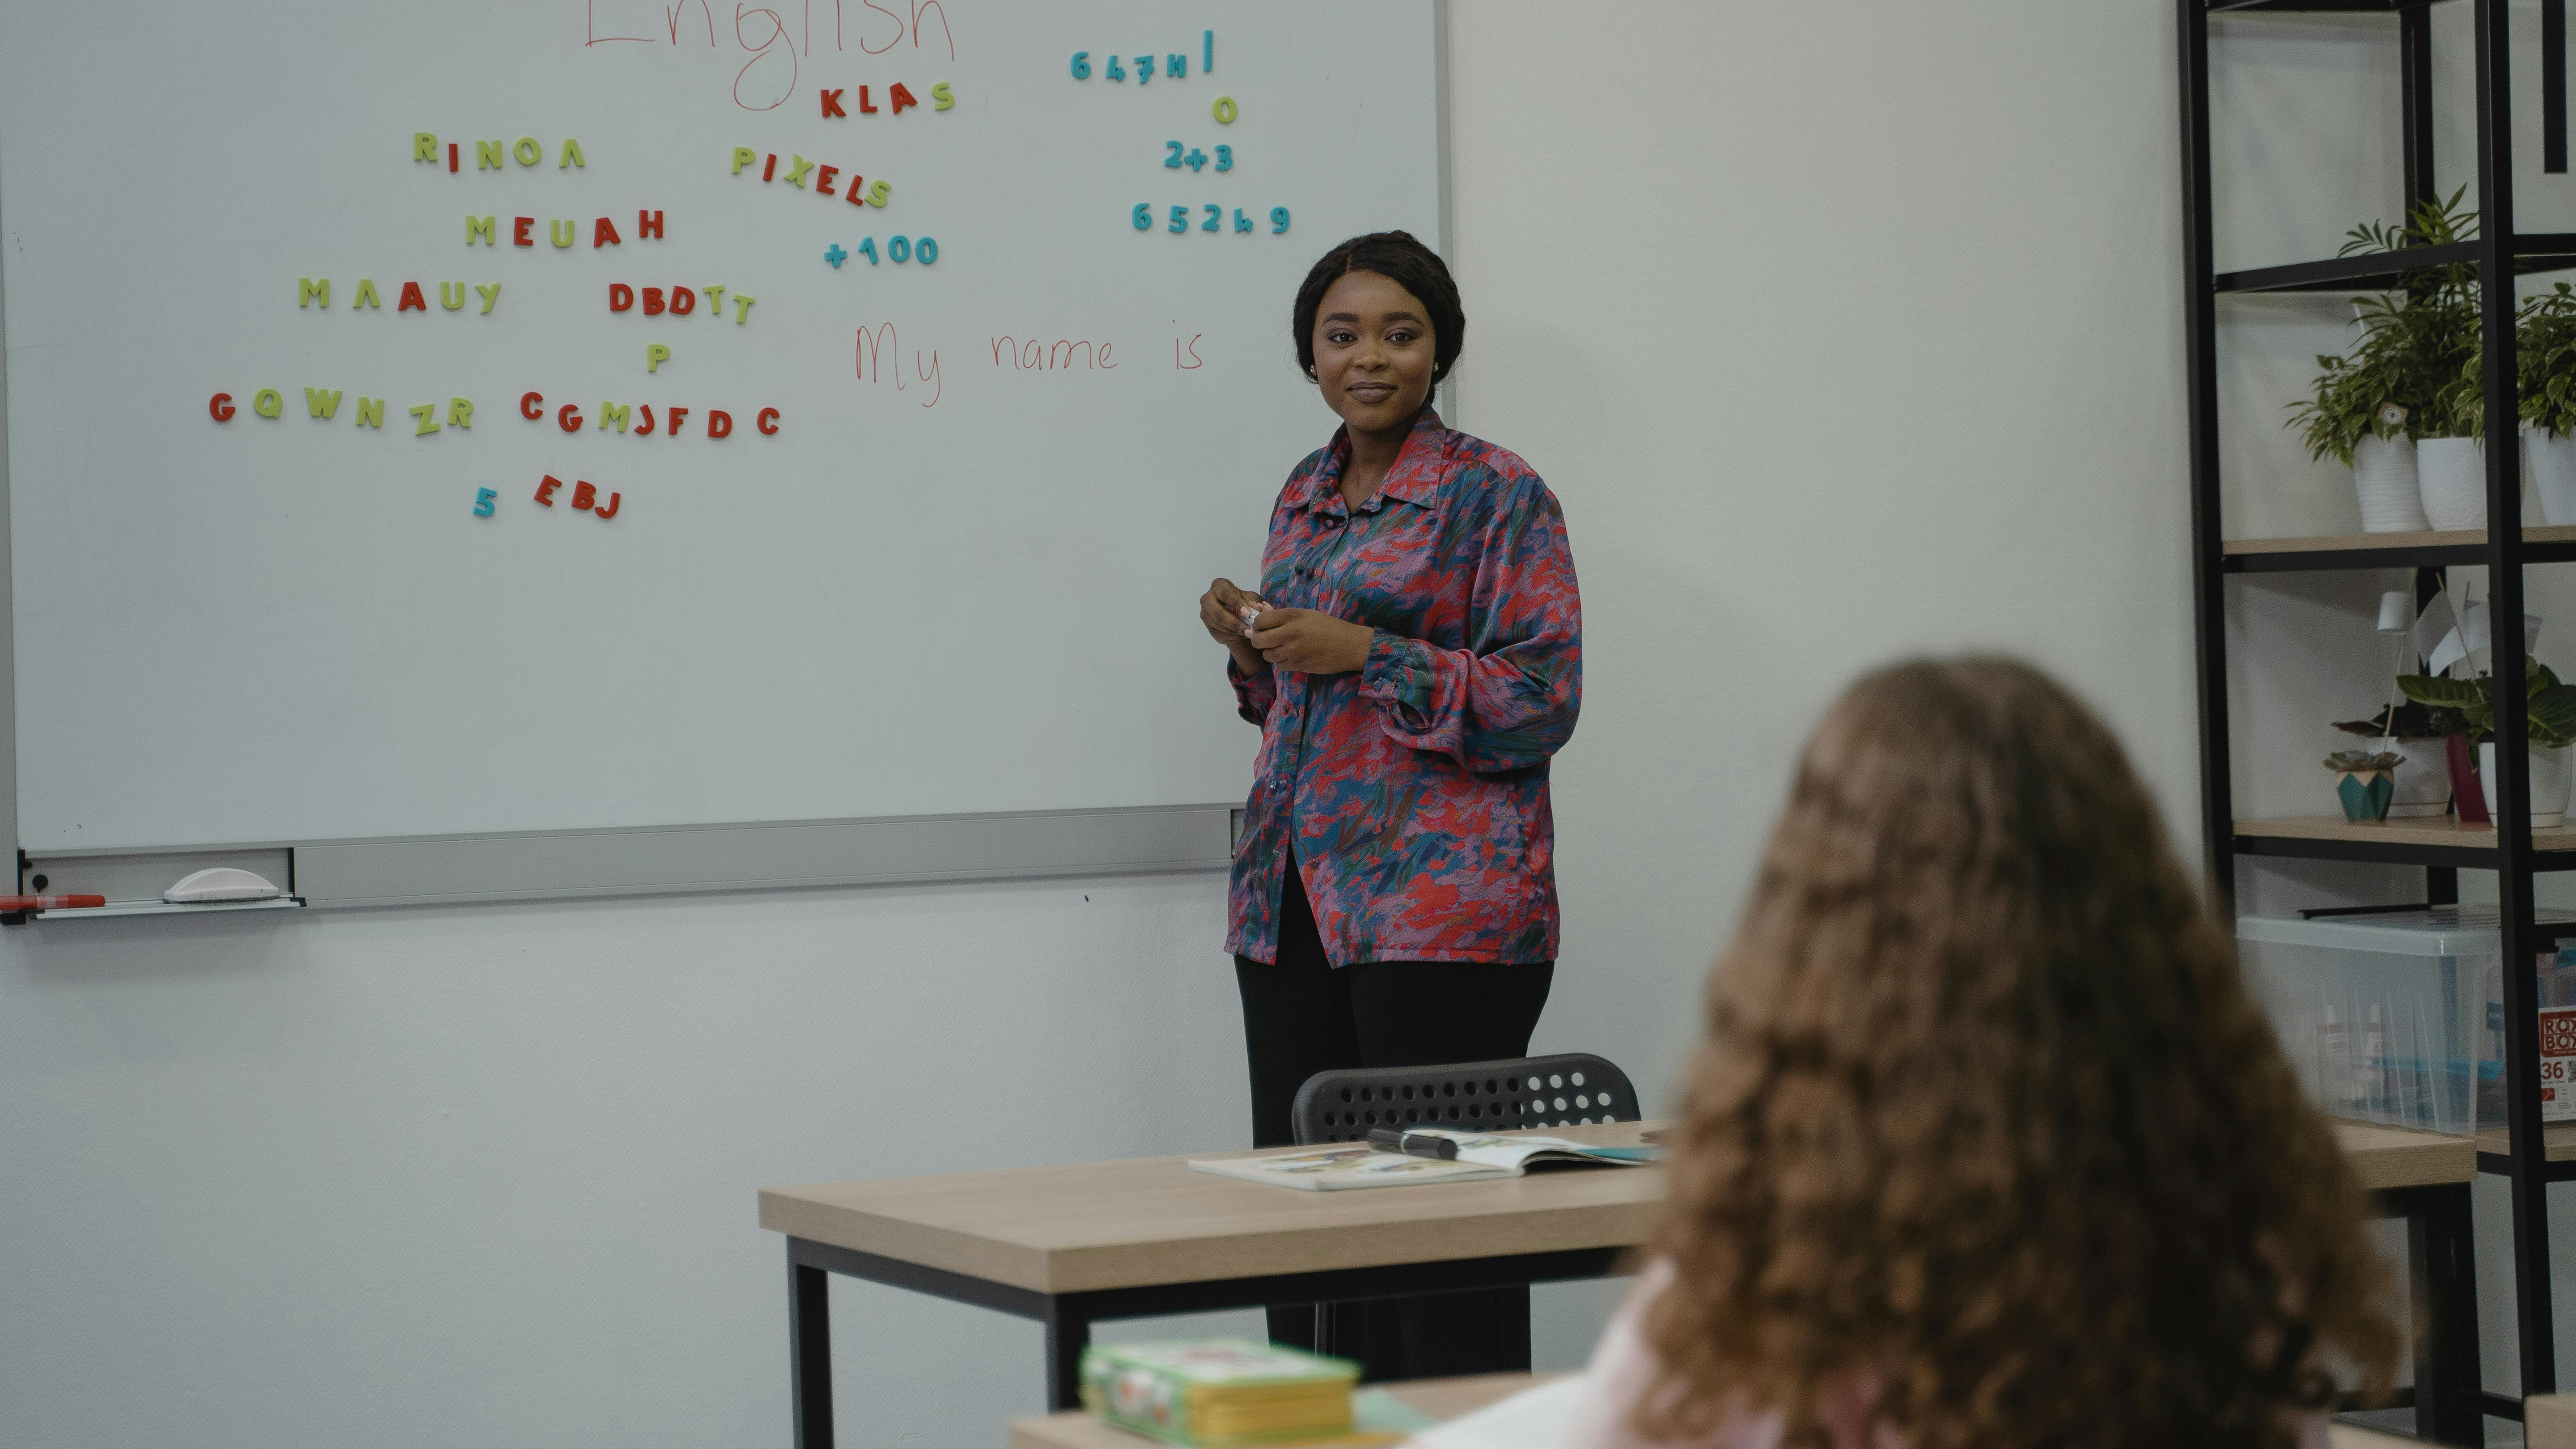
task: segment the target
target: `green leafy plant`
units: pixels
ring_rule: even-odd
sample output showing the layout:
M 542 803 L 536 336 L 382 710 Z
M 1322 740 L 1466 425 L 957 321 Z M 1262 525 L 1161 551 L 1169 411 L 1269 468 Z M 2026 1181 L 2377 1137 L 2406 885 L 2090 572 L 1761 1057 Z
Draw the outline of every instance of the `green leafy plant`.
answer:
M 2324 760 L 2325 767 L 2338 773 L 2394 770 L 2404 763 L 2402 755 L 2361 750 L 2331 752 Z
M 2534 748 L 2557 748 L 2576 742 L 2576 686 L 2561 683 L 2551 669 L 2535 660 L 2527 660 L 2525 735 Z M 2397 684 L 2408 699 L 2427 705 L 2455 709 L 2466 719 L 2471 744 L 2487 743 L 2494 735 L 2493 676 L 2484 674 L 2463 681 L 2442 676 L 2398 676 Z
M 2333 727 L 2346 733 L 2374 739 L 2389 738 L 2412 741 L 2436 739 L 2468 732 L 2471 724 L 2460 709 L 2424 704 L 2410 699 L 2392 710 L 2385 708 L 2370 719 L 2335 722 Z
M 2576 287 L 2561 281 L 2550 291 L 2524 301 L 2517 325 L 2517 369 L 2519 376 L 2519 408 L 2522 421 L 2562 437 L 2576 436 Z
M 2482 395 L 2475 377 L 2480 328 L 2475 267 L 2463 262 L 2403 272 L 2392 291 L 2352 298 L 2362 337 L 2347 357 L 2319 356 L 2312 397 L 2293 405 L 2289 426 L 2299 429 L 2312 458 L 2352 462 L 2354 450 L 2366 436 L 2387 439 L 2482 435 Z M 2339 255 L 2371 254 L 2460 243 L 2477 236 L 2478 213 L 2463 206 L 2464 187 L 2445 200 L 2419 202 L 2401 227 L 2373 222 L 2353 229 Z

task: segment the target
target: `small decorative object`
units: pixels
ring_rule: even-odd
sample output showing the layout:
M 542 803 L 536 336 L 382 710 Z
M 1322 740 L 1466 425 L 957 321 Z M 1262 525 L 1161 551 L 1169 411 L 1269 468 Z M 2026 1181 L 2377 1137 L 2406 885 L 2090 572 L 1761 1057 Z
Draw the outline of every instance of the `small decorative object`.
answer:
M 2398 754 L 2353 750 L 2331 753 L 2323 763 L 2337 775 L 2337 792 L 2348 822 L 2376 822 L 2385 819 L 2394 794 L 2394 773 L 2403 761 Z
M 2393 792 L 2383 818 L 2398 819 L 2434 817 L 2446 814 L 2452 793 L 2446 750 L 2447 737 L 2467 731 L 2468 723 L 2460 711 L 2407 701 L 2368 719 L 2335 722 L 2335 729 L 2379 742 L 2375 753 L 2395 756 L 2401 762 L 2392 767 Z

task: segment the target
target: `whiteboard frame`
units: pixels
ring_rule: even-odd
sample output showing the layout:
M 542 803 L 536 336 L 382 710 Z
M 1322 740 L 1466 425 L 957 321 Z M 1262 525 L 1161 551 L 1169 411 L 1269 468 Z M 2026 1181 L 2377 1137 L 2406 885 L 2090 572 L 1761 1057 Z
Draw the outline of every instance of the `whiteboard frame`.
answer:
M 0 813 L 17 866 L 17 890 L 42 871 L 52 890 L 72 890 L 90 876 L 123 884 L 217 862 L 275 870 L 282 850 L 287 881 L 278 882 L 316 908 L 376 907 L 1068 876 L 1213 871 L 1229 868 L 1241 807 L 1228 802 L 1199 805 L 308 841 L 277 841 L 29 855 L 18 830 L 13 590 L 9 511 L 6 305 L 0 305 Z M 1433 0 L 1438 235 L 1431 243 L 1445 258 L 1454 252 L 1450 0 Z M 1454 425 L 1459 404 L 1454 376 L 1442 400 Z M 40 919 L 77 920 L 85 913 L 60 911 Z

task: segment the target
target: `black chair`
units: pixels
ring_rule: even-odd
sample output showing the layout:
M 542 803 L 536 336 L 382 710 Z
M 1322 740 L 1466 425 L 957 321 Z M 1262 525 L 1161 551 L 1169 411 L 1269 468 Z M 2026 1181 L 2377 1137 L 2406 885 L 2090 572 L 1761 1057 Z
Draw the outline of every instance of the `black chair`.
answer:
M 1291 1107 L 1291 1130 L 1296 1145 L 1363 1140 L 1371 1128 L 1430 1125 L 1482 1132 L 1642 1120 L 1637 1097 L 1626 1073 L 1604 1059 L 1586 1052 L 1422 1067 L 1327 1070 L 1304 1082 Z M 1342 1337 L 1339 1304 L 1315 1304 L 1314 1348 L 1331 1354 Z
M 1516 1059 L 1419 1067 L 1331 1070 L 1315 1074 L 1301 1086 L 1292 1106 L 1291 1129 L 1297 1145 L 1364 1140 L 1370 1128 L 1431 1125 L 1481 1132 L 1642 1120 L 1637 1097 L 1626 1073 L 1604 1059 L 1582 1052 Z

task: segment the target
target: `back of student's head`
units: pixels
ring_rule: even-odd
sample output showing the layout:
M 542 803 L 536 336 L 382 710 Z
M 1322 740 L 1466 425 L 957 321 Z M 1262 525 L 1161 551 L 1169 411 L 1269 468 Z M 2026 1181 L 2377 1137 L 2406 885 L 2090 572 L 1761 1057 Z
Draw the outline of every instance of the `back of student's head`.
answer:
M 2321 1363 L 2341 1361 L 2384 1384 L 2396 1343 L 2382 1307 L 2387 1272 L 2362 1235 L 2362 1196 L 2326 1125 L 2310 1108 L 2113 736 L 2081 703 L 2035 669 L 2004 659 L 1902 663 L 1864 678 L 1834 708 L 1809 743 L 1733 944 L 1716 967 L 1659 1247 L 1676 1269 L 1644 1325 L 1668 1378 L 1639 1416 L 1648 1431 L 1680 1438 L 1733 1411 L 1782 1410 L 1797 1442 L 1822 1442 L 1811 1412 L 1817 1385 L 1858 1375 L 1879 1385 L 1881 1420 L 1912 1447 L 2287 1445 L 2293 1411 L 2331 1402 Z

